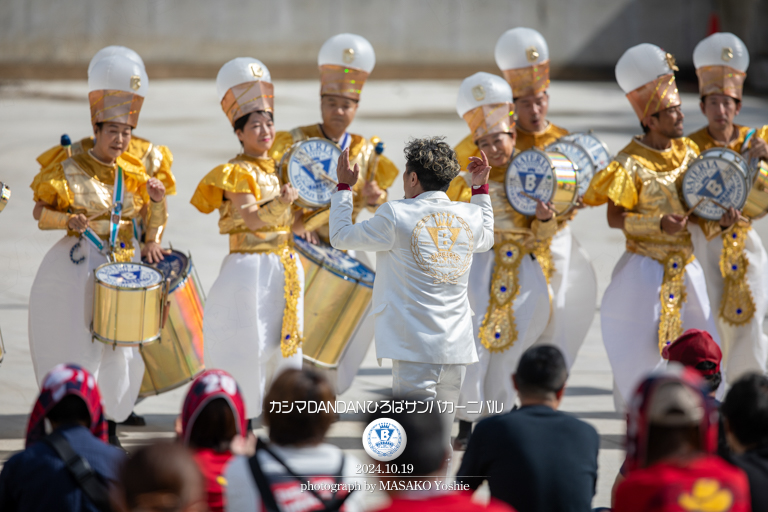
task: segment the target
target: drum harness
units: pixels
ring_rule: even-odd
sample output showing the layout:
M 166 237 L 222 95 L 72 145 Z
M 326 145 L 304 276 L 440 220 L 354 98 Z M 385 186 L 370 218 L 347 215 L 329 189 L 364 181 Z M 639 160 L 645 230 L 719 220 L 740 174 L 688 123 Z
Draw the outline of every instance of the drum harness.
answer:
M 78 242 L 71 247 L 70 254 L 70 258 L 73 263 L 78 265 L 86 259 L 84 255 L 75 260 L 74 254 L 81 245 L 82 240 L 84 239 L 96 248 L 98 252 L 106 256 L 108 262 L 113 262 L 113 253 L 116 246 L 121 216 L 123 208 L 124 190 L 124 171 L 118 164 L 115 178 L 115 182 L 113 190 L 113 198 L 110 210 L 109 250 L 106 250 L 106 245 L 91 227 L 87 227 L 80 236 Z M 125 242 L 120 242 L 121 249 L 125 247 Z M 136 227 L 134 223 L 134 233 L 136 233 Z

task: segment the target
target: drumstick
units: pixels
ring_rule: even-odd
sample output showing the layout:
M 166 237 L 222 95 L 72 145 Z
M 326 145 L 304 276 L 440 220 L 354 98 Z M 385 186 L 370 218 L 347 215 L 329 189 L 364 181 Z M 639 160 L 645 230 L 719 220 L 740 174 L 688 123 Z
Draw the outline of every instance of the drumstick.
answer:
M 526 197 L 532 200 L 536 201 L 540 201 L 541 200 L 525 192 L 524 190 L 520 189 L 520 192 Z M 570 201 L 550 201 L 551 203 L 556 204 L 574 204 Z
M 726 206 L 711 198 L 708 198 L 708 200 L 720 208 L 726 211 L 726 212 L 729 211 L 729 207 Z M 751 221 L 743 216 L 743 215 L 739 214 L 739 220 L 746 221 L 744 222 L 749 222 Z
M 102 215 L 111 211 L 110 209 L 106 209 L 101 211 L 100 211 L 88 217 L 87 220 L 89 221 L 93 220 Z
M 699 206 L 705 201 L 708 199 L 704 198 L 701 198 L 697 203 L 684 214 L 684 217 L 689 217 L 694 211 Z
M 267 199 L 263 199 L 245 204 L 239 208 L 243 209 L 249 208 L 255 206 L 259 206 L 266 203 L 270 201 L 275 198 L 271 198 Z

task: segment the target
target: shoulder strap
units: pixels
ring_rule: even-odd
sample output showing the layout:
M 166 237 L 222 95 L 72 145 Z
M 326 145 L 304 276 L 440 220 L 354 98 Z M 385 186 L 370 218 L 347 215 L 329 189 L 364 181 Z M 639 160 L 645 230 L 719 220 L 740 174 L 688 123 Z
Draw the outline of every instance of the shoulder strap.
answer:
M 65 437 L 59 432 L 54 432 L 48 436 L 44 440 L 57 454 L 64 462 L 69 472 L 95 507 L 104 512 L 111 512 L 112 508 L 109 499 L 109 491 L 107 487 L 98 477 L 96 473 L 87 461 L 75 452 Z
M 280 512 L 280 511 L 270 485 L 258 462 L 258 446 L 261 442 L 261 440 L 257 440 L 257 451 L 253 456 L 249 458 L 249 465 L 260 495 L 264 510 L 267 512 Z

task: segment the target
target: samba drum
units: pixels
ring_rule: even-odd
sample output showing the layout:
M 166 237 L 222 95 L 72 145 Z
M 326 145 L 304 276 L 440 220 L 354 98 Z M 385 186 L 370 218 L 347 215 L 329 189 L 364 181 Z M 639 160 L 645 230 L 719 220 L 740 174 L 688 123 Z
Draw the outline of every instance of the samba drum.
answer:
M 0 181 L 0 211 L 1 213 L 9 201 L 11 194 L 10 186 L 9 188 L 5 183 L 1 182 Z
M 165 279 L 170 281 L 168 300 L 168 316 L 159 341 L 142 348 L 141 353 L 145 363 L 145 372 L 139 396 L 143 398 L 175 389 L 192 380 L 204 370 L 203 316 L 205 297 L 191 257 L 173 249 L 163 260 L 152 265 L 161 272 Z
M 565 155 L 554 152 L 547 152 L 536 149 L 529 149 L 518 154 L 512 161 L 507 170 L 505 178 L 505 189 L 508 200 L 511 206 L 520 213 L 529 216 L 535 215 L 536 207 L 536 199 L 553 203 L 557 215 L 563 215 L 569 212 L 577 203 L 579 186 L 577 173 L 574 165 Z
M 560 153 L 567 157 L 573 164 L 578 177 L 578 193 L 580 196 L 585 194 L 589 186 L 591 179 L 595 172 L 595 167 L 588 151 L 575 141 L 566 141 L 561 139 L 544 148 L 546 152 L 555 152 Z
M 572 133 L 564 136 L 558 140 L 574 142 L 583 147 L 589 154 L 594 166 L 594 173 L 601 171 L 609 165 L 612 160 L 611 154 L 608 148 L 600 139 L 593 135 L 591 130 L 587 132 Z
M 728 207 L 740 209 L 744 206 L 748 195 L 748 179 L 749 171 L 747 162 L 740 154 L 725 148 L 712 148 L 701 153 L 699 157 L 690 164 L 683 177 L 682 184 L 682 194 L 688 208 L 694 208 L 694 213 L 701 218 L 708 220 L 719 220 Z
M 160 272 L 145 264 L 127 262 L 125 263 L 107 263 L 98 267 L 94 272 L 93 318 L 91 329 L 94 338 L 106 344 L 126 346 L 134 346 L 150 343 L 160 338 L 161 328 L 167 293 L 167 286 Z
M 349 387 L 373 339 L 373 317 L 368 316 L 372 294 L 375 275 L 373 271 L 347 254 L 328 245 L 315 245 L 295 236 L 295 242 L 305 273 L 303 358 L 305 365 L 324 372 L 333 384 L 338 395 Z
M 759 219 L 765 216 L 768 211 L 768 164 L 765 160 L 760 160 L 751 166 L 752 172 L 751 188 L 743 208 L 743 214 L 750 219 Z
M 321 138 L 310 138 L 293 145 L 283 156 L 280 162 L 279 167 L 283 181 L 292 185 L 298 192 L 297 205 L 304 208 L 316 209 L 328 205 L 331 200 L 331 195 L 335 192 L 337 180 L 336 167 L 341 151 L 337 145 L 329 140 Z

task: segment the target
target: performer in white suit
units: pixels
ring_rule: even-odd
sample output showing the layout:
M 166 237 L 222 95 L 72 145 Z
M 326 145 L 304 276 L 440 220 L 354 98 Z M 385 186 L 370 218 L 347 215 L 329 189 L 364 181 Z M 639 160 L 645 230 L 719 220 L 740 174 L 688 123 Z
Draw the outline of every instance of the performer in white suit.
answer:
M 374 217 L 362 223 L 352 224 L 353 199 L 351 189 L 359 176 L 359 165 L 350 170 L 348 151 L 342 153 L 338 166 L 339 191 L 332 195 L 330 223 L 331 244 L 338 249 L 377 251 L 377 273 L 373 293 L 373 313 L 375 317 L 376 358 L 393 359 L 393 396 L 412 400 L 450 402 L 456 404 L 467 365 L 479 361 L 474 343 L 471 311 L 467 294 L 470 267 L 475 253 L 488 251 L 494 244 L 493 213 L 487 184 L 490 167 L 484 154 L 470 163 L 469 170 L 473 175 L 473 196 L 470 204 L 450 201 L 445 192 L 460 170 L 453 150 L 440 137 L 411 140 L 405 147 L 406 165 L 404 176 L 405 199 L 385 203 L 379 207 Z M 444 417 L 446 424 L 446 448 L 450 450 L 450 427 L 454 416 L 452 408 Z
M 505 80 L 495 75 L 480 72 L 468 77 L 460 85 L 456 111 L 469 125 L 471 139 L 487 156 L 492 168 L 489 177 L 489 193 L 493 204 L 495 237 L 494 250 L 475 256 L 470 273 L 468 296 L 474 315 L 475 343 L 480 363 L 468 366 L 459 401 L 459 433 L 453 445 L 455 449 L 466 449 L 473 422 L 497 412 L 496 404 L 506 411 L 512 410 L 517 395 L 510 378 L 523 352 L 541 336 L 547 326 L 550 314 L 548 283 L 533 252 L 536 241 L 546 241 L 558 231 L 552 208 L 540 203 L 536 216 L 525 216 L 514 210 L 507 199 L 504 183 L 507 168 L 514 154 L 516 138 L 512 89 Z M 463 173 L 452 181 L 447 193 L 452 201 L 470 201 L 472 175 Z M 486 402 L 495 402 L 492 410 Z
M 759 235 L 745 219 L 732 225 L 732 229 L 722 230 L 718 222 L 703 222 L 689 227 L 696 257 L 699 261 L 706 276 L 707 287 L 723 348 L 724 376 L 727 384 L 733 383 L 747 372 L 765 373 L 768 354 L 768 337 L 763 331 L 763 320 L 768 310 L 768 256 Z M 698 43 L 694 51 L 693 58 L 699 79 L 700 107 L 709 124 L 688 137 L 703 151 L 723 146 L 739 153 L 744 153 L 750 158 L 768 160 L 768 125 L 755 129 L 734 124 L 734 119 L 740 111 L 743 86 L 749 61 L 749 53 L 743 42 L 735 35 L 728 33 L 715 33 Z
M 683 113 L 674 75 L 674 57 L 655 45 L 644 43 L 628 49 L 616 64 L 616 78 L 640 120 L 645 135 L 635 137 L 604 170 L 595 175 L 584 198 L 586 204 L 596 206 L 608 203 L 607 218 L 609 226 L 623 231 L 626 238 L 626 251 L 615 267 L 601 306 L 601 322 L 603 340 L 611 365 L 618 393 L 617 408 L 623 409 L 639 382 L 650 370 L 666 365 L 661 354 L 665 346 L 689 328 L 707 330 L 718 341 L 701 265 L 694 258 L 684 201 L 677 187 L 689 165 L 698 155 L 698 147 L 683 135 Z

